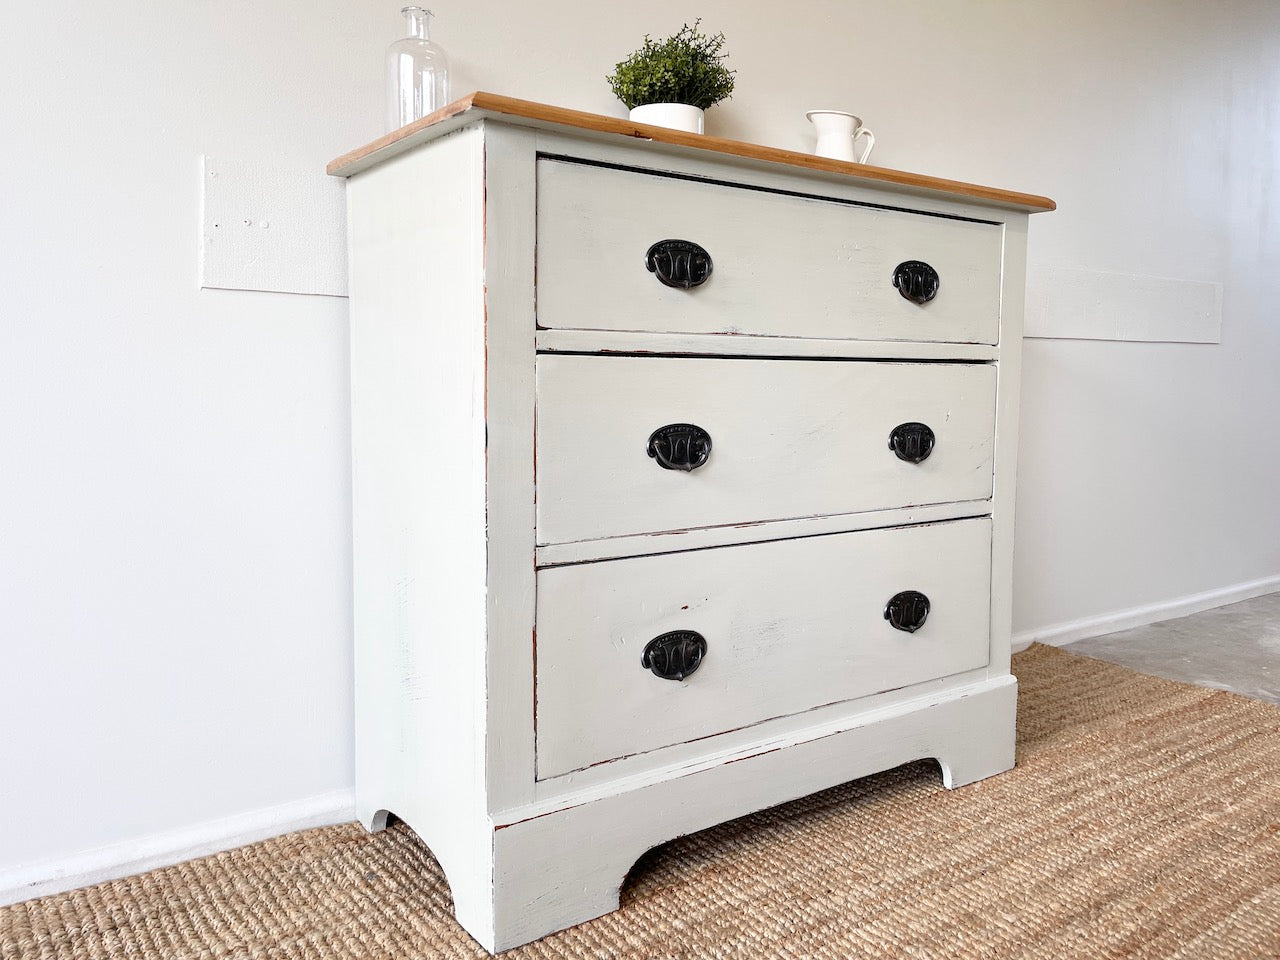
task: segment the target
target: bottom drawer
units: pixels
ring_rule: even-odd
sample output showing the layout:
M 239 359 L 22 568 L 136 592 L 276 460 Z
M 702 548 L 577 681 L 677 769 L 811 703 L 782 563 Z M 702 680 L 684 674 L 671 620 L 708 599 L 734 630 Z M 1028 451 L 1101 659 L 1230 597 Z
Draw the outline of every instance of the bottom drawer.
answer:
M 983 667 L 989 658 L 990 520 L 981 518 L 550 568 L 537 573 L 537 768 L 543 780 L 605 761 L 742 728 L 753 723 Z M 650 641 L 675 631 L 692 631 L 706 643 L 701 662 L 683 680 L 663 679 L 641 663 Z M 914 632 L 896 628 L 886 619 L 886 603 L 906 590 L 925 594 L 930 605 L 926 619 Z M 685 654 L 699 643 L 686 635 Z M 650 661 L 664 659 L 660 650 L 651 653 Z

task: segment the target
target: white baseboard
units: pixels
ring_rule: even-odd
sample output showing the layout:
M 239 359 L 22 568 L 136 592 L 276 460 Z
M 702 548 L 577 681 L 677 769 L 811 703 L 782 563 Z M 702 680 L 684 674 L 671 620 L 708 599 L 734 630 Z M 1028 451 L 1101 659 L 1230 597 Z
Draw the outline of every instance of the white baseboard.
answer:
M 347 788 L 280 805 L 96 848 L 49 860 L 0 869 L 0 906 L 139 873 L 299 830 L 355 820 L 354 792 Z
M 1221 606 L 1280 591 L 1280 576 L 1274 576 L 1211 591 L 1185 596 L 1154 604 L 1117 611 L 1098 616 L 1061 623 L 1019 632 L 1012 639 L 1012 648 L 1016 652 L 1024 649 L 1034 642 L 1062 646 L 1076 641 L 1188 615 Z

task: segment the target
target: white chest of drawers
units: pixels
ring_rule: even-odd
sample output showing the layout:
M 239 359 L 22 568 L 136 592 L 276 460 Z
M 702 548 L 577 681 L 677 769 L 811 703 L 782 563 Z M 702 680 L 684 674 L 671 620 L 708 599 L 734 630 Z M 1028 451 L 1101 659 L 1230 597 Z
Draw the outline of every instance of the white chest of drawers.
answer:
M 1051 201 L 719 141 L 478 94 L 437 116 L 333 163 L 330 171 L 348 177 L 351 278 L 357 798 L 360 818 L 373 830 L 400 816 L 426 841 L 448 876 L 459 922 L 490 951 L 511 947 L 616 908 L 619 886 L 640 853 L 672 837 L 908 761 L 935 756 L 950 787 L 1012 767 L 1016 685 L 1008 670 L 1012 512 L 1026 216 Z

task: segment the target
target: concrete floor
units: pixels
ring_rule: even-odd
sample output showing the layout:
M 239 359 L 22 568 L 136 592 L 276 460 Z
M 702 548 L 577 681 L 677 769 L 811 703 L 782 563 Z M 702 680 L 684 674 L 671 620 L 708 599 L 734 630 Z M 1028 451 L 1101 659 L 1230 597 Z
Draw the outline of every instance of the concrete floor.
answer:
M 1140 672 L 1232 691 L 1254 699 L 1280 703 L 1280 592 L 1179 618 L 1072 643 L 1063 649 L 1130 667 Z

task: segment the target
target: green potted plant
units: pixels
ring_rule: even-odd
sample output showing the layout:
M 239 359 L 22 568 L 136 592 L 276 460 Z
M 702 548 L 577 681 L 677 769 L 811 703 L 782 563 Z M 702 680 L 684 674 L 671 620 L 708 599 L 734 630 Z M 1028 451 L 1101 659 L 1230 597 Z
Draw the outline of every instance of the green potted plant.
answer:
M 642 47 L 617 64 L 613 73 L 606 78 L 614 94 L 629 108 L 631 121 L 663 126 L 699 133 L 703 132 L 704 110 L 732 95 L 735 72 L 727 67 L 723 33 L 706 36 L 698 29 L 702 21 L 698 20 L 691 26 L 685 23 L 678 32 L 664 40 L 654 41 L 646 34 Z

